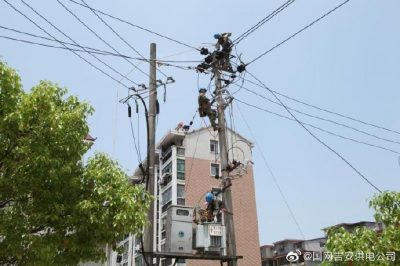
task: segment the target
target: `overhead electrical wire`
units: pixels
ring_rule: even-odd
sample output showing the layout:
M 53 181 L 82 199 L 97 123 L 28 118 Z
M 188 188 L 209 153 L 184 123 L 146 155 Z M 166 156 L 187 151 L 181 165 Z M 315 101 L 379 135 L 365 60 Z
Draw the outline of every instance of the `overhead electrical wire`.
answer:
M 121 85 L 127 88 L 129 88 L 130 87 L 126 85 L 118 80 L 102 69 L 98 67 L 91 62 L 87 60 L 87 59 L 83 57 L 75 51 L 71 49 L 66 45 L 61 42 L 58 42 L 61 44 L 67 49 L 72 52 L 91 66 L 110 78 L 112 79 Z M 55 40 L 58 41 L 54 36 L 39 25 L 25 14 L 23 12 L 18 9 L 8 1 L 6 0 L 2 0 L 7 4 L 11 7 L 11 8 L 24 17 L 32 23 L 37 27 Z M 96 57 L 95 57 L 108 67 L 114 69 L 111 67 L 106 63 Z M 86 50 L 81 46 L 80 45 L 81 48 L 90 54 L 87 50 Z M 91 54 L 93 57 L 94 55 Z M 27 5 L 25 2 L 24 3 Z
M 75 41 L 68 35 L 61 30 L 51 22 L 45 17 L 36 10 L 30 5 L 25 2 L 24 0 L 19 0 L 36 14 L 44 20 L 55 29 L 64 36 L 66 37 L 76 45 L 80 47 L 82 49 L 86 51 L 90 55 L 117 74 L 123 78 L 127 79 L 128 80 L 133 83 L 133 84 L 138 85 L 135 81 L 132 80 L 127 78 L 121 73 L 99 58 L 93 54 L 87 51 L 84 47 L 80 45 Z M 51 37 L 52 37 L 55 39 L 52 35 Z M 37 25 L 36 22 L 35 25 Z
M 302 124 L 334 136 L 344 139 L 357 143 L 384 150 L 395 154 L 400 155 L 400 152 L 397 151 L 389 148 L 384 147 L 379 145 L 373 144 L 359 140 L 345 136 L 339 134 L 322 128 L 309 123 L 302 122 Z M 238 98 L 235 98 L 235 100 L 242 104 L 276 116 L 292 121 L 296 122 L 296 120 L 292 118 L 272 111 L 267 109 L 250 103 L 242 100 Z
M 292 219 L 301 235 L 304 240 L 306 239 L 302 229 L 301 228 L 299 223 L 292 209 L 289 204 L 288 200 L 279 184 L 275 175 L 272 170 L 272 169 L 267 161 L 266 157 L 264 154 L 263 150 L 256 139 L 255 136 L 243 114 L 238 105 L 238 110 L 240 115 L 246 126 L 255 144 L 258 149 L 263 160 L 264 164 L 268 171 L 269 172 L 274 184 L 276 187 L 280 195 L 283 200 L 286 207 Z
M 167 36 L 161 34 L 146 28 L 132 23 L 128 21 L 117 17 L 99 10 L 97 9 L 91 8 L 83 4 L 73 0 L 67 0 L 78 5 L 82 6 L 82 7 L 91 9 L 103 15 L 113 19 L 129 25 L 131 26 L 150 33 L 179 44 L 185 46 L 199 51 L 200 49 L 190 45 L 177 40 Z
M 192 157 L 189 169 L 189 174 L 187 178 L 185 189 L 185 193 L 188 190 L 190 183 L 191 178 L 193 174 L 192 171 L 195 160 L 194 158 L 195 158 L 197 150 L 199 139 L 201 134 L 200 133 L 201 130 L 199 129 L 197 133 L 197 136 L 194 149 L 192 156 Z M 200 126 L 201 124 L 201 119 L 200 121 Z
M 236 45 L 240 42 L 245 38 L 247 37 L 252 33 L 259 28 L 278 14 L 285 9 L 296 0 L 289 0 L 286 2 L 271 13 L 265 17 L 242 34 L 232 41 L 232 45 Z
M 71 38 L 71 37 L 61 30 L 51 22 L 45 17 L 36 10 L 30 5 L 25 2 L 24 0 L 19 0 L 36 14 L 39 16 L 55 29 L 64 36 L 66 37 L 75 44 L 78 45 L 80 45 L 75 41 Z M 136 85 L 140 85 L 139 84 L 132 80 L 126 77 L 121 73 L 111 66 L 103 61 L 93 54 L 89 53 L 90 55 L 109 68 L 117 74 L 122 77 L 126 79 Z M 86 50 L 84 47 L 80 46 L 81 49 Z
M 380 129 L 390 132 L 395 133 L 400 135 L 400 132 L 392 129 L 374 124 L 370 122 L 368 122 L 346 115 L 336 112 L 308 103 L 304 101 L 299 100 L 295 98 L 271 89 L 274 93 L 279 95 L 285 98 L 304 105 L 318 110 L 338 116 L 344 118 L 366 125 Z M 255 82 L 245 78 L 242 77 L 238 77 L 246 81 L 266 90 L 265 87 Z
M 379 192 L 382 193 L 382 191 L 375 185 L 363 174 L 352 164 L 338 152 L 323 141 L 319 138 L 313 133 L 300 121 L 297 118 L 280 99 L 276 94 L 261 81 L 247 70 L 247 73 L 251 76 L 266 88 L 274 97 L 285 109 L 295 121 L 317 141 L 328 149 L 336 155 L 343 161 L 352 169 L 366 182 L 372 187 Z
M 351 0 L 346 0 L 320 17 L 304 27 L 293 34 L 284 40 L 274 46 L 268 50 L 264 52 L 255 58 L 250 61 L 251 62 L 246 63 L 246 65 L 249 65 L 260 59 L 262 57 L 269 53 L 275 49 L 288 41 L 294 37 L 307 29 L 324 18 L 338 9 L 350 1 Z
M 150 59 L 146 59 L 135 57 L 128 56 L 123 54 L 117 54 L 112 52 L 90 47 L 72 43 L 62 41 L 58 39 L 54 38 L 54 39 L 34 34 L 13 29 L 6 27 L 0 25 L 0 29 L 1 28 L 29 36 L 63 44 L 63 46 L 57 46 L 49 44 L 32 41 L 13 37 L 10 36 L 0 35 L 0 38 L 6 39 L 14 41 L 19 42 L 41 46 L 51 48 L 60 49 L 85 53 L 90 53 L 94 54 L 107 56 L 122 57 L 139 61 L 146 62 L 150 62 Z M 202 61 L 194 60 L 172 60 L 156 59 L 156 63 L 163 66 L 168 66 L 175 67 L 181 69 L 187 70 L 191 70 L 195 69 L 195 66 L 184 66 L 172 64 L 169 63 L 198 63 Z M 68 47 L 65 47 L 67 46 L 82 47 L 86 50 L 81 49 L 77 49 Z
M 122 56 L 113 46 L 98 34 L 92 29 L 82 20 L 72 11 L 59 0 L 56 1 L 68 12 L 78 21 L 88 30 L 93 34 L 100 40 L 110 48 L 116 53 L 121 56 Z M 139 70 L 139 71 L 147 76 L 148 76 L 148 74 L 136 66 L 130 61 L 125 57 L 121 57 L 135 68 Z M 137 85 L 139 84 L 135 83 L 133 84 Z
M 93 50 L 91 51 L 87 51 L 79 49 L 71 48 L 63 46 L 58 46 L 42 43 L 32 41 L 21 39 L 16 38 L 8 36 L 0 35 L 0 38 L 6 39 L 19 42 L 41 46 L 49 48 L 63 49 L 64 50 L 79 52 L 88 53 L 92 53 L 102 55 L 109 55 L 102 52 L 97 51 Z M 70 45 L 70 44 L 63 42 L 58 42 L 66 45 Z M 85 46 L 86 49 L 93 49 L 88 47 L 87 47 Z
M 0 25 L 0 28 L 6 30 L 13 32 L 30 36 L 36 38 L 43 39 L 48 41 L 61 43 L 72 46 L 77 47 L 82 47 L 92 51 L 87 52 L 92 53 L 103 55 L 108 55 L 118 57 L 122 57 L 135 60 L 146 62 L 150 62 L 150 59 L 144 58 L 134 57 L 123 54 L 119 54 L 104 50 L 99 49 L 68 42 L 65 42 L 58 39 L 57 40 L 43 36 L 11 28 Z M 49 45 L 44 43 L 40 43 L 27 40 L 22 40 L 17 38 L 11 37 L 3 36 L 3 38 L 8 38 L 11 40 L 19 41 L 48 47 L 69 50 L 69 49 L 61 46 L 57 46 Z M 203 61 L 197 60 L 168 60 L 161 58 L 156 60 L 156 62 L 161 64 L 166 63 L 198 63 Z M 75 51 L 86 52 L 85 50 L 75 49 Z
M 43 39 L 48 41 L 61 43 L 72 46 L 79 47 L 81 47 L 80 46 L 73 43 L 65 42 L 58 40 L 54 40 L 54 39 L 38 35 L 26 32 L 11 28 L 0 25 L 0 28 L 6 30 L 13 32 L 30 36 L 36 38 Z M 41 45 L 54 48 L 59 48 L 68 50 L 67 48 L 58 46 L 49 45 L 41 43 L 34 42 L 22 40 L 15 38 L 10 37 L 10 39 L 20 41 L 26 42 L 34 44 Z M 81 46 L 83 47 L 94 51 L 94 53 L 105 55 L 110 54 L 110 52 L 105 51 L 93 48 L 86 46 Z M 78 51 L 85 52 L 84 50 L 75 49 L 75 51 Z M 6 39 L 7 37 L 2 36 Z
M 91 7 L 83 0 L 80 1 L 85 4 L 87 8 L 89 8 L 96 17 L 106 26 L 122 41 L 128 46 L 137 54 L 141 57 L 141 58 L 146 59 L 140 52 L 127 41 L 112 27 L 102 18 L 97 14 L 95 10 Z M 163 75 L 164 77 L 168 77 L 166 74 L 161 71 L 162 70 L 157 69 L 157 71 Z M 150 77 L 149 75 L 140 69 L 138 69 L 139 71 L 143 73 L 147 76 Z M 58 1 L 60 0 L 56 0 Z
M 358 129 L 352 126 L 342 123 L 326 118 L 315 115 L 310 114 L 291 107 L 288 107 L 288 109 L 297 113 L 313 118 L 327 122 L 341 126 L 355 131 L 375 138 L 381 140 L 392 143 L 399 144 L 400 144 L 400 142 L 395 140 L 385 138 L 378 136 L 375 134 L 370 133 L 363 130 Z M 242 86 L 241 87 L 241 88 L 259 97 L 276 105 L 281 106 L 282 106 L 280 103 L 273 100 L 261 94 Z M 236 86 L 240 87 L 239 85 L 233 84 Z
M 60 49 L 70 51 L 78 52 L 83 53 L 87 53 L 101 55 L 107 55 L 118 56 L 118 55 L 107 52 L 101 52 L 101 50 L 96 49 L 85 46 L 86 50 L 78 49 L 67 47 L 65 46 L 68 45 L 72 45 L 70 44 L 65 42 L 59 41 L 59 43 L 64 44 L 66 45 L 63 46 L 58 46 L 42 43 L 16 38 L 8 36 L 0 35 L 0 38 L 18 42 L 45 47 L 50 48 Z M 167 63 L 171 61 L 164 61 L 156 60 L 156 63 L 162 66 L 171 67 L 177 68 L 183 70 L 194 70 L 196 66 L 184 66 Z M 143 62 L 145 61 L 149 61 L 151 60 L 137 58 L 127 57 L 128 58 L 135 59 Z M 182 62 L 182 63 L 185 61 L 179 61 L 179 63 Z M 89 52 L 88 49 L 92 49 Z M 192 61 L 187 61 L 190 62 L 194 62 Z M 54 41 L 56 40 L 51 40 Z
M 132 117 L 129 117 L 131 132 L 134 144 L 134 146 L 138 160 L 139 164 L 140 164 L 142 160 L 141 155 L 140 149 L 138 147 L 137 142 L 139 142 L 139 140 L 136 140 L 135 134 L 132 121 Z

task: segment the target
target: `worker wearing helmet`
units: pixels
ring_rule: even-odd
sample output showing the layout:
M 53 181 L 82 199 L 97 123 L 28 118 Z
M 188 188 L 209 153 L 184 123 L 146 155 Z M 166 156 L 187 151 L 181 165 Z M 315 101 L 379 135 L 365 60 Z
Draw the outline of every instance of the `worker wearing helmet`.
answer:
M 216 124 L 216 111 L 211 108 L 211 106 L 210 99 L 205 95 L 207 90 L 203 88 L 199 90 L 198 103 L 199 107 L 198 109 L 200 117 L 203 117 L 208 116 L 210 123 L 214 130 L 217 130 L 218 128 Z
M 233 72 L 233 70 L 230 63 L 230 58 L 233 44 L 229 37 L 231 36 L 231 33 L 223 33 L 221 34 L 215 34 L 214 37 L 217 41 L 216 47 L 217 51 L 220 51 L 222 61 L 221 63 L 223 70 L 231 72 Z
M 215 195 L 213 193 L 209 192 L 208 192 L 205 197 L 206 202 L 207 206 L 205 212 L 205 220 L 208 222 L 217 221 L 221 221 L 221 212 L 226 211 L 225 207 L 222 201 L 217 199 Z

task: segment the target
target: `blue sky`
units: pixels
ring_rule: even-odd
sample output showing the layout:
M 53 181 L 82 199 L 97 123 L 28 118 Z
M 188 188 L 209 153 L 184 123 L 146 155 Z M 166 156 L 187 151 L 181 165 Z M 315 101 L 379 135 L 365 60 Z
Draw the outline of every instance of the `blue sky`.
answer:
M 248 70 L 272 89 L 303 101 L 365 121 L 399 131 L 400 95 L 399 88 L 400 48 L 400 1 L 352 0 L 334 13 L 249 66 Z M 233 108 L 237 131 L 254 141 L 237 111 L 239 106 L 251 128 L 306 238 L 322 236 L 321 228 L 338 223 L 373 219 L 373 213 L 368 207 L 368 200 L 376 192 L 339 158 L 316 141 L 297 124 L 262 112 L 236 102 Z M 126 107 L 116 100 L 127 95 L 127 89 L 97 71 L 70 52 L 13 42 L 0 38 L 0 57 L 20 72 L 26 91 L 43 79 L 50 80 L 69 88 L 70 93 L 90 102 L 96 111 L 90 119 L 91 134 L 98 138 L 93 149 L 109 153 L 129 172 L 137 166 L 137 158 L 133 144 Z M 229 31 L 236 37 L 281 5 L 284 1 L 151 1 L 87 1 L 90 5 L 129 21 L 197 47 L 214 43 L 213 33 Z M 297 1 L 237 45 L 236 49 L 244 62 L 248 62 L 341 2 L 332 0 L 314 1 Z M 302 238 L 261 157 L 261 151 L 256 147 L 253 151 L 260 240 L 261 245 L 287 238 Z M 345 140 L 311 129 L 320 138 L 341 154 L 377 186 L 383 190 L 400 190 L 400 168 L 396 154 Z M 180 121 L 189 122 L 195 112 L 197 103 L 198 76 L 196 72 L 161 66 L 161 70 L 175 79 L 177 83 L 167 86 L 166 103 L 162 102 L 163 90 L 160 90 L 161 111 L 157 128 L 158 138 Z M 133 46 L 147 58 L 149 51 L 149 43 L 157 43 L 157 57 L 173 60 L 202 60 L 201 56 L 197 51 L 107 18 L 110 24 Z M 55 1 L 27 1 L 35 8 L 80 44 L 106 50 L 111 50 L 89 32 Z M 61 1 L 66 5 L 121 53 L 136 57 L 135 53 L 120 40 L 89 11 L 66 0 Z M 396 142 L 400 141 L 399 135 L 342 118 L 281 98 L 289 106 L 311 114 L 334 120 Z M 296 114 L 301 120 L 348 137 L 400 151 L 399 144 L 381 140 L 333 124 Z M 0 0 L 0 25 L 41 35 L 46 35 L 4 3 Z M 243 89 L 235 97 L 286 116 L 285 110 L 248 93 Z M 68 41 L 18 1 L 11 2 L 58 38 Z M 132 70 L 132 66 L 120 58 L 101 57 L 124 75 Z M 145 134 L 142 113 L 140 118 L 134 116 L 135 130 L 139 118 L 142 155 L 144 154 Z M 136 82 L 148 84 L 148 77 L 135 70 L 128 77 Z M 272 98 L 267 91 L 246 82 L 243 86 Z M 199 86 L 208 86 L 210 75 L 199 75 Z M 11 33 L 0 29 L 0 35 L 13 36 L 33 40 L 24 36 Z M 140 66 L 147 73 L 149 66 L 143 62 Z M 199 127 L 200 121 L 197 117 L 193 124 Z

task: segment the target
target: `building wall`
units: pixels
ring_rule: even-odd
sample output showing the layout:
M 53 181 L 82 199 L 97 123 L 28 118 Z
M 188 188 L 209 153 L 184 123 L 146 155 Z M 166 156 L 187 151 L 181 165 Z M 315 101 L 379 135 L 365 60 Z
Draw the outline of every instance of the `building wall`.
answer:
M 209 144 L 210 140 L 218 140 L 218 133 L 217 133 L 211 129 L 202 128 L 202 129 L 188 133 L 185 137 L 183 144 L 186 150 L 184 155 L 187 157 L 191 157 L 208 160 L 212 161 L 219 160 L 219 154 L 215 155 L 217 154 L 210 152 L 210 146 Z M 251 150 L 252 144 L 249 143 L 240 136 L 234 133 L 230 130 L 227 130 L 226 134 L 227 138 L 227 145 L 228 149 L 233 146 L 236 147 L 229 150 L 229 157 L 232 158 L 232 151 L 234 158 L 242 162 L 252 158 L 252 154 Z
M 248 266 L 261 265 L 261 258 L 259 248 L 258 225 L 256 206 L 253 170 L 250 165 L 247 173 L 240 178 L 233 180 L 232 190 L 234 222 L 237 248 L 237 255 L 243 256 L 243 259 L 238 261 L 238 265 Z M 186 159 L 185 163 L 186 173 L 186 205 L 205 207 L 204 195 L 214 187 L 219 187 L 221 182 L 210 175 L 210 162 L 219 162 L 219 158 L 210 151 L 209 143 L 211 139 L 218 139 L 212 136 L 208 130 L 203 130 L 186 136 L 184 143 L 186 150 Z M 231 136 L 229 131 L 228 136 L 228 148 L 233 140 L 236 146 L 241 148 L 235 150 L 238 161 L 251 160 L 251 147 L 238 136 Z M 220 261 L 202 261 L 188 260 L 186 265 L 191 266 L 199 265 L 203 266 L 214 265 L 220 265 Z M 195 147 L 197 141 L 197 149 Z

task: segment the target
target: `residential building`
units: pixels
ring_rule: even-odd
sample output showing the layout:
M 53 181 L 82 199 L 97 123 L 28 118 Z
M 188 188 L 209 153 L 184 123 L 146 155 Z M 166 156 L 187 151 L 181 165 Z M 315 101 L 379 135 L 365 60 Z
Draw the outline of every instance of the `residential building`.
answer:
M 154 251 L 160 252 L 164 250 L 166 238 L 166 212 L 169 206 L 174 205 L 199 206 L 205 208 L 205 194 L 212 190 L 217 191 L 221 189 L 221 180 L 217 178 L 221 175 L 218 133 L 211 128 L 206 127 L 188 132 L 181 127 L 166 133 L 156 146 L 158 161 L 156 166 L 154 202 Z M 227 128 L 227 144 L 230 161 L 234 159 L 243 163 L 234 172 L 232 183 L 232 188 L 233 211 L 237 250 L 237 254 L 244 257 L 237 262 L 241 266 L 248 266 L 261 265 L 261 258 L 259 250 L 258 222 L 257 217 L 253 171 L 251 163 L 252 157 L 252 143 L 237 133 Z M 109 253 L 107 265 L 114 266 L 141 266 L 145 264 L 140 253 L 140 237 L 130 236 L 119 244 L 124 247 L 124 254 Z M 190 260 L 177 261 L 177 266 L 209 266 L 220 265 L 220 261 Z M 167 266 L 175 264 L 175 259 L 161 259 L 161 265 Z M 134 177 L 141 177 L 141 170 L 137 169 L 134 173 Z M 130 181 L 135 182 L 139 178 L 134 178 Z
M 365 227 L 378 232 L 382 230 L 382 224 L 380 223 L 364 221 L 352 223 L 342 223 L 324 228 L 322 229 L 326 236 L 309 240 L 287 239 L 274 242 L 273 245 L 264 245 L 260 247 L 260 251 L 262 262 L 261 266 L 276 266 L 297 265 L 312 266 L 321 265 L 325 250 L 326 252 L 325 246 L 327 238 L 326 234 L 328 229 L 341 227 L 350 232 L 359 227 Z M 291 252 L 298 254 L 298 259 L 294 262 L 288 262 L 287 255 Z M 308 260 L 303 258 L 305 254 L 312 256 Z

